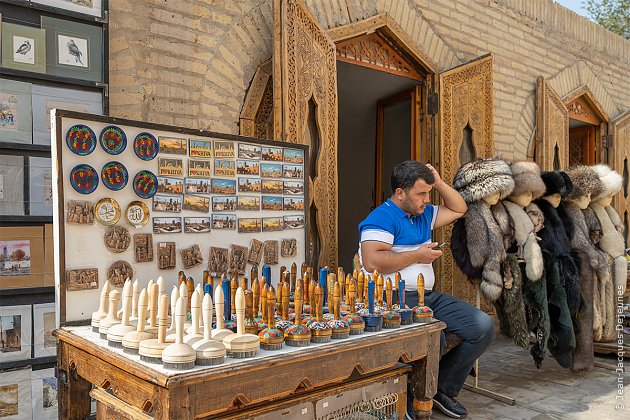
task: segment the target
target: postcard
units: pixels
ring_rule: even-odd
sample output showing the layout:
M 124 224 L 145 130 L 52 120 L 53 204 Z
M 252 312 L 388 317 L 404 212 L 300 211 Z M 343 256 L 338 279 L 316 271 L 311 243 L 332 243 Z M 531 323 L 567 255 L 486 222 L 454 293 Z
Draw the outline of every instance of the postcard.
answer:
M 235 152 L 234 143 L 231 141 L 224 141 L 214 140 L 214 158 L 235 158 Z
M 212 196 L 212 211 L 214 212 L 231 211 L 235 211 L 237 207 L 237 198 L 234 196 Z
M 191 138 L 189 142 L 189 157 L 212 158 L 213 156 L 213 152 L 212 141 L 207 140 L 193 139 Z
M 300 165 L 294 165 L 284 164 L 283 167 L 283 177 L 286 178 L 303 178 L 304 176 L 303 171 L 303 167 Z
M 238 218 L 238 233 L 244 233 L 261 232 L 261 218 Z
M 283 184 L 283 194 L 286 195 L 303 195 L 304 193 L 304 183 L 300 181 L 284 181 Z
M 212 194 L 227 194 L 232 195 L 236 194 L 236 180 L 223 179 L 213 178 L 212 181 Z
M 284 229 L 283 217 L 275 217 L 273 218 L 262 218 L 263 222 L 262 229 L 263 232 L 280 231 Z
M 187 140 L 183 138 L 179 138 L 163 136 L 159 136 L 159 153 L 164 154 L 187 155 Z
M 182 203 L 183 201 L 181 196 L 160 195 L 156 194 L 153 198 L 153 212 L 174 212 L 179 213 L 182 209 Z
M 254 175 L 258 176 L 260 173 L 260 166 L 258 161 L 237 160 L 237 173 L 241 175 L 250 175 L 250 176 Z
M 274 163 L 261 163 L 260 168 L 261 166 L 261 176 L 264 178 L 278 178 L 282 177 L 282 165 Z
M 305 224 L 305 220 L 303 215 L 294 215 L 292 216 L 284 216 L 284 225 L 285 229 L 299 229 L 304 228 Z
M 218 229 L 235 230 L 237 225 L 237 219 L 235 214 L 212 214 L 212 229 Z
M 275 180 L 262 180 L 262 185 L 261 189 L 262 193 L 275 194 L 281 194 L 283 191 L 283 181 Z
M 205 213 L 209 213 L 210 199 L 206 197 L 185 194 L 184 197 L 183 209 L 198 212 Z
M 159 157 L 158 160 L 159 167 L 159 171 L 158 175 L 163 176 L 175 176 L 180 177 L 184 176 L 183 162 L 182 159 L 174 158 L 163 158 Z
M 238 192 L 248 192 L 261 193 L 261 179 L 257 178 L 239 177 L 238 180 Z
M 211 231 L 211 221 L 210 217 L 184 217 L 184 233 L 206 233 Z
M 256 211 L 260 210 L 260 197 L 254 196 L 238 196 L 237 203 L 237 210 L 248 211 Z
M 159 176 L 158 179 L 158 186 L 157 193 L 162 194 L 172 194 L 179 195 L 183 194 L 183 185 L 184 183 L 182 179 L 176 178 L 167 177 Z
M 262 196 L 262 210 L 269 210 L 282 211 L 283 209 L 283 198 L 278 196 L 279 197 L 273 196 Z
M 283 149 L 281 148 L 266 146 L 262 146 L 262 160 L 267 161 L 277 161 L 281 162 L 283 159 Z
M 261 157 L 261 146 L 243 143 L 239 143 L 238 148 L 238 158 L 243 159 L 255 159 L 259 160 Z
M 287 162 L 298 164 L 303 164 L 304 162 L 304 151 L 300 149 L 296 149 L 286 148 L 284 150 L 284 161 Z
M 170 233 L 182 233 L 182 226 L 181 217 L 153 217 L 153 233 L 157 234 Z
M 212 161 L 208 160 L 189 159 L 188 164 L 188 176 L 193 177 L 201 177 L 210 178 L 212 175 Z
M 191 178 L 187 177 L 185 180 L 185 194 L 211 194 L 211 179 L 207 178 Z
M 214 176 L 236 176 L 235 163 L 233 160 L 229 160 L 215 159 L 214 164 Z

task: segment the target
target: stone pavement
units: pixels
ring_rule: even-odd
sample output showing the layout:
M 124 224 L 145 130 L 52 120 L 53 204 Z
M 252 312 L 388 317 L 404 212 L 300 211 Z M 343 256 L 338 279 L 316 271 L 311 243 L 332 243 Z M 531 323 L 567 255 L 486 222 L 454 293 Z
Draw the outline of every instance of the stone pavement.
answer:
M 479 387 L 505 395 L 516 399 L 516 405 L 512 406 L 464 389 L 460 392 L 458 399 L 467 409 L 469 413 L 468 418 L 472 420 L 520 419 L 525 420 L 533 419 L 604 420 L 630 419 L 630 360 L 625 358 L 624 389 L 624 401 L 616 400 L 618 374 L 613 370 L 596 367 L 591 372 L 577 373 L 561 368 L 550 355 L 544 360 L 540 370 L 536 368 L 528 350 L 516 346 L 509 339 L 497 338 L 479 360 Z M 596 360 L 612 365 L 617 363 L 616 355 L 596 356 Z M 434 407 L 432 419 L 440 420 L 449 418 Z M 623 411 L 615 411 L 615 405 L 621 402 L 626 406 Z M 474 384 L 472 376 L 468 383 Z

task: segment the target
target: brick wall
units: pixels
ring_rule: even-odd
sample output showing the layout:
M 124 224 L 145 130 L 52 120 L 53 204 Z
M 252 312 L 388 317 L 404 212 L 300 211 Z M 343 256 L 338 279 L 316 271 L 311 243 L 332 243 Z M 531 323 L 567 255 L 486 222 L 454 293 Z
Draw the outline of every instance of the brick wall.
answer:
M 561 96 L 586 84 L 611 118 L 630 108 L 630 43 L 549 0 L 305 0 L 307 4 L 324 28 L 333 28 L 387 12 L 430 58 L 444 70 L 489 52 L 494 53 L 495 119 L 495 145 L 497 153 L 509 158 L 524 158 L 534 128 L 535 114 L 535 83 L 537 76 L 545 76 Z M 110 4 L 110 113 L 115 116 L 214 130 L 229 133 L 238 133 L 238 120 L 245 95 L 257 67 L 272 55 L 272 0 L 232 0 L 228 1 L 192 0 L 119 0 Z

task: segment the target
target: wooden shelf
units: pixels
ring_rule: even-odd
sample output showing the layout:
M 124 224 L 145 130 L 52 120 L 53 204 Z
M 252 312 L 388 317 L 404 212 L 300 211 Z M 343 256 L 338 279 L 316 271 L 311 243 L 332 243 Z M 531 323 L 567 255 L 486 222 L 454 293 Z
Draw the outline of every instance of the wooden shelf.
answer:
M 57 360 L 57 356 L 47 356 L 45 357 L 34 358 L 23 360 L 4 362 L 0 363 L 0 370 L 4 370 L 24 367 L 37 365 L 38 367 L 41 365 L 51 365 L 46 367 L 52 367 L 56 364 Z

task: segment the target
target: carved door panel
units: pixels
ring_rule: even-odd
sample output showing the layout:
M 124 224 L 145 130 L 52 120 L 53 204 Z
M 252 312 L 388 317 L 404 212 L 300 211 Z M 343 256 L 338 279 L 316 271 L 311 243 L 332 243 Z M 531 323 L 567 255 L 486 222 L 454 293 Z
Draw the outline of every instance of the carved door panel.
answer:
M 570 144 L 569 149 L 569 167 L 576 165 L 595 165 L 595 127 L 591 126 L 571 128 L 569 131 Z
M 447 71 L 439 75 L 440 123 L 440 139 L 434 153 L 439 160 L 439 173 L 446 182 L 451 183 L 456 172 L 462 164 L 480 157 L 491 157 L 494 153 L 493 128 L 493 56 L 487 55 Z M 436 271 L 438 290 L 456 296 L 472 304 L 476 302 L 476 292 L 474 287 L 454 264 L 450 249 L 447 248 L 435 267 Z M 450 242 L 452 224 L 439 230 L 434 240 Z
M 614 120 L 609 125 L 609 129 L 612 136 L 612 158 L 611 165 L 617 172 L 623 176 L 623 184 L 622 191 L 615 196 L 613 203 L 625 226 L 625 231 L 626 247 L 630 247 L 630 243 L 628 230 L 630 226 L 630 193 L 629 189 L 630 175 L 630 111 L 627 111 Z
M 537 104 L 536 141 L 535 160 L 543 171 L 547 171 L 563 169 L 567 169 L 569 165 L 569 113 L 561 98 L 541 76 L 537 80 Z
M 320 265 L 337 266 L 337 181 L 337 116 L 338 112 L 336 70 L 336 50 L 333 42 L 301 0 L 274 0 L 273 102 L 274 106 L 274 138 L 285 141 L 309 145 L 309 162 L 305 162 L 311 193 L 307 224 L 308 233 L 306 254 L 308 265 Z

